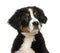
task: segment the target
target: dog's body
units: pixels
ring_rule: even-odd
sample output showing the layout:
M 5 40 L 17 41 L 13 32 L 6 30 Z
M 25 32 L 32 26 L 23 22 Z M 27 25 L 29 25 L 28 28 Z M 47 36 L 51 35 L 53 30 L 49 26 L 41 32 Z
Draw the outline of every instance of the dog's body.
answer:
M 47 49 L 46 48 L 44 39 L 40 31 L 41 27 L 42 27 L 42 23 L 46 23 L 47 19 L 42 10 L 36 7 L 27 7 L 25 8 L 24 8 L 17 10 L 17 12 L 13 15 L 11 19 L 9 19 L 9 24 L 10 22 L 11 26 L 13 26 L 16 30 L 17 28 L 18 34 L 15 40 L 14 41 L 13 46 L 11 52 L 12 53 L 49 53 Z

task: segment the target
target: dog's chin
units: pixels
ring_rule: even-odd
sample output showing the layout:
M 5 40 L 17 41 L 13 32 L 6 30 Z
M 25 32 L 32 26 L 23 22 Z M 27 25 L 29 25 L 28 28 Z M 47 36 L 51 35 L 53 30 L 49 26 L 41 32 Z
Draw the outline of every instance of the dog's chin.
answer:
M 26 32 L 22 32 L 23 35 L 28 37 L 29 36 L 33 36 L 37 34 L 38 34 L 39 30 L 31 30 L 33 31 Z
M 27 32 L 22 32 L 22 34 L 26 36 L 27 34 L 30 35 L 34 35 L 38 34 L 39 30 L 40 29 L 35 29 L 31 30 Z
M 32 29 L 34 30 L 30 30 L 29 32 L 26 32 L 31 35 L 35 35 L 38 34 L 39 30 L 40 29 Z

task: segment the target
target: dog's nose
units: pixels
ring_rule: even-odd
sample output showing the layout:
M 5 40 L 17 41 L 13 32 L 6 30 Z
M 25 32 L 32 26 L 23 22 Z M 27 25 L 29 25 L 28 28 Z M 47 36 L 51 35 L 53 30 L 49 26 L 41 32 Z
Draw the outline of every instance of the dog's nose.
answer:
M 34 22 L 33 23 L 34 26 L 38 26 L 39 24 L 40 23 L 36 21 Z

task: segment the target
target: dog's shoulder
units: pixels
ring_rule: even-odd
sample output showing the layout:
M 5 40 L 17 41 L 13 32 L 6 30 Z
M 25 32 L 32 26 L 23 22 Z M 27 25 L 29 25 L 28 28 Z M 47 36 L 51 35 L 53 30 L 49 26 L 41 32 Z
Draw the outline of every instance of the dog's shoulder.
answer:
M 32 42 L 32 49 L 38 52 L 39 53 L 45 53 L 43 52 L 49 53 L 45 45 L 45 42 L 42 34 L 40 32 L 36 35 L 35 36 L 35 41 Z
M 18 34 L 15 39 L 13 45 L 12 50 L 11 48 L 12 52 L 13 53 L 15 52 L 13 51 L 16 51 L 20 48 L 22 43 L 23 43 L 24 36 L 22 34 Z

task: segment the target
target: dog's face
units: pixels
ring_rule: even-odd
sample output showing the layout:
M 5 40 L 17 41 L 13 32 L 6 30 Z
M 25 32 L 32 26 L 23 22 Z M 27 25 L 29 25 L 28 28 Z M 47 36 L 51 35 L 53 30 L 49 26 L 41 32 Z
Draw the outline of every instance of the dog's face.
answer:
M 24 8 L 17 10 L 15 14 L 13 15 L 11 19 L 9 19 L 9 22 L 11 25 L 12 26 L 16 29 L 20 31 L 21 32 L 35 32 L 35 33 L 39 31 L 41 28 L 43 23 L 46 23 L 47 19 L 45 15 L 44 16 L 44 12 L 40 9 L 36 7 L 27 7 L 25 8 Z

